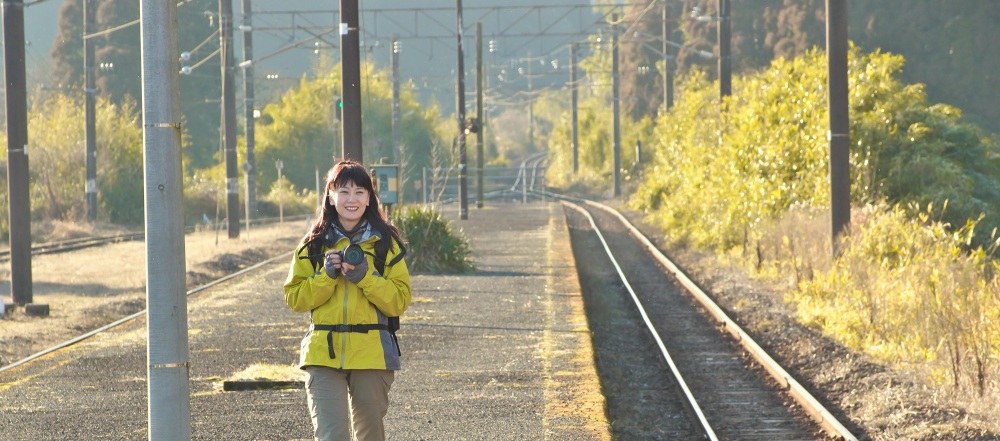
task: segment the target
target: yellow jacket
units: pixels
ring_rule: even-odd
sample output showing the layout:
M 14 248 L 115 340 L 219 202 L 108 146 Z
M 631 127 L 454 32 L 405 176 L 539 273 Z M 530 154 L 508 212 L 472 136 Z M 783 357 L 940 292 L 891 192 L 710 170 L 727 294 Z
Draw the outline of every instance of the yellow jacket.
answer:
M 391 266 L 387 264 L 401 251 L 395 241 L 386 258 L 385 275 L 380 275 L 374 265 L 374 244 L 380 237 L 381 233 L 367 225 L 353 237 L 366 253 L 369 267 L 367 274 L 357 285 L 349 281 L 341 273 L 335 278 L 329 278 L 322 266 L 316 268 L 308 258 L 308 249 L 303 242 L 296 251 L 284 287 L 284 294 L 287 305 L 297 312 L 310 312 L 311 326 L 301 342 L 300 366 L 317 365 L 341 369 L 400 369 L 399 350 L 389 331 L 385 329 L 375 329 L 364 332 L 339 332 L 344 329 L 327 330 L 335 327 L 330 325 L 387 325 L 387 316 L 400 316 L 411 304 L 411 288 L 409 274 L 403 259 Z M 337 231 L 337 239 L 333 248 L 344 250 L 352 241 Z M 393 240 L 387 235 L 386 240 Z

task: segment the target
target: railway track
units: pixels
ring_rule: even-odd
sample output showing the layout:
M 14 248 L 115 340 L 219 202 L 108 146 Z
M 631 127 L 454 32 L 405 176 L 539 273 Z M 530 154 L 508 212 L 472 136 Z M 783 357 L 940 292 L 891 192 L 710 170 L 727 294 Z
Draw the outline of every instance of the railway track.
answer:
M 131 232 L 111 235 L 79 238 L 33 245 L 32 244 L 30 255 L 53 254 L 126 241 L 139 240 L 144 240 L 144 232 Z M 266 218 L 252 221 L 251 226 L 262 225 L 279 222 L 279 218 Z M 10 248 L 0 250 L 0 262 L 6 262 L 10 260 Z M 287 221 L 296 221 L 305 219 L 307 215 L 287 216 Z M 220 229 L 225 228 L 225 223 L 208 226 L 214 229 Z M 194 227 L 189 227 L 184 230 L 188 232 L 194 231 Z M 245 229 L 245 220 L 243 224 Z
M 35 245 L 31 246 L 31 255 L 50 254 L 72 251 L 85 248 L 126 241 L 137 240 L 141 240 L 145 237 L 143 232 L 133 232 L 113 235 L 81 238 Z M 0 262 L 6 262 L 10 260 L 10 248 L 0 250 Z
M 574 254 L 602 254 L 603 258 L 577 259 L 578 272 L 592 277 L 616 279 L 609 291 L 593 294 L 597 296 L 615 296 L 619 299 L 592 299 L 600 307 L 631 298 L 631 326 L 623 321 L 604 327 L 606 332 L 631 334 L 644 342 L 633 350 L 659 353 L 659 360 L 667 366 L 635 366 L 633 370 L 643 378 L 643 384 L 663 382 L 651 392 L 648 386 L 636 390 L 634 395 L 657 401 L 660 409 L 681 409 L 685 418 L 676 418 L 676 410 L 669 415 L 651 415 L 664 439 L 757 440 L 856 439 L 797 382 L 769 356 L 718 307 L 618 213 L 602 205 L 587 201 L 568 202 L 564 200 L 568 222 L 574 234 Z M 596 334 L 603 325 L 592 324 Z M 658 371 L 653 373 L 637 371 L 650 369 Z M 579 244 L 587 249 L 577 251 Z M 585 230 L 590 237 L 582 237 Z

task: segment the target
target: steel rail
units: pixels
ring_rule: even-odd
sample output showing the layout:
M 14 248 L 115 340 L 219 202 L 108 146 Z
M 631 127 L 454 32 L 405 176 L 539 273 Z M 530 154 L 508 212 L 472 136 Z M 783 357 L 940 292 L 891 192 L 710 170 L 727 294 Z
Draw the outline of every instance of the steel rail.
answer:
M 0 373 L 5 371 L 30 362 L 48 354 L 70 346 L 135 319 L 147 313 L 147 308 L 143 310 L 122 318 L 111 323 L 31 355 L 7 365 L 0 367 Z M 255 270 L 281 259 L 286 259 L 294 253 L 290 251 L 275 257 L 271 258 L 239 271 L 230 274 L 192 289 L 186 292 L 186 296 L 190 296 L 221 283 Z
M 628 291 L 646 326 L 660 350 L 661 354 L 669 366 L 675 380 L 682 391 L 685 398 L 684 404 L 696 417 L 706 438 L 713 441 L 717 441 L 718 437 L 705 417 L 703 412 L 673 360 L 659 334 L 651 321 L 642 304 L 626 277 L 599 228 L 590 213 L 575 203 L 563 201 L 564 205 L 579 211 L 587 218 L 624 286 Z
M 618 211 L 608 206 L 589 200 L 532 189 L 530 191 L 557 199 L 582 203 L 598 208 L 616 216 L 635 238 L 641 242 L 649 254 L 662 264 L 721 325 L 727 332 L 733 336 L 762 367 L 777 381 L 781 384 L 811 418 L 830 435 L 848 441 L 857 441 L 856 437 L 825 408 L 821 403 L 762 348 L 674 263 L 670 260 L 626 218 Z
M 804 387 L 786 371 L 761 347 L 676 265 L 665 256 L 626 218 L 616 210 L 606 205 L 587 200 L 586 204 L 603 210 L 617 217 L 636 239 L 640 241 L 650 254 L 670 271 L 676 278 L 708 311 L 754 358 L 776 380 L 781 384 L 813 419 L 830 434 L 848 441 L 857 441 L 856 437 L 852 434 Z

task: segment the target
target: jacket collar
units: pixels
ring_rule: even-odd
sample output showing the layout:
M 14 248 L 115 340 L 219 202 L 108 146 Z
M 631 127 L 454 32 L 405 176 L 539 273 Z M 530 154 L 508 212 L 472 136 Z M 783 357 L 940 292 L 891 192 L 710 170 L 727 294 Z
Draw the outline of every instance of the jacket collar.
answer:
M 350 232 L 344 231 L 341 226 L 335 223 L 333 228 L 334 232 L 335 242 L 336 242 L 343 238 L 348 238 L 351 243 L 361 243 L 373 238 L 376 240 L 380 239 L 381 235 L 378 230 L 372 227 L 367 220 L 362 220 L 362 223 L 356 226 L 354 230 Z

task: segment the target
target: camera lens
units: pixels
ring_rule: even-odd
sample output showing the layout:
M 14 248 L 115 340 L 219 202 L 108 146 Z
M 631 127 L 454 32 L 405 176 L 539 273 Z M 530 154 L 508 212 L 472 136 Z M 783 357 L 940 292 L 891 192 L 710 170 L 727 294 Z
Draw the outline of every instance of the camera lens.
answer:
M 352 265 L 356 265 L 361 263 L 364 259 L 364 253 L 360 246 L 356 244 L 350 244 L 343 252 L 343 257 L 344 261 Z

